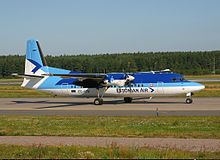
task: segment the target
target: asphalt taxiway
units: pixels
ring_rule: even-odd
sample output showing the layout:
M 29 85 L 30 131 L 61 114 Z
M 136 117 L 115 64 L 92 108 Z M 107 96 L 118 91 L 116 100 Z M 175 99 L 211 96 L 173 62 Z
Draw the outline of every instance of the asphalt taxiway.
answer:
M 139 100 L 135 100 L 131 103 L 127 104 L 121 99 L 104 98 L 104 105 L 93 105 L 93 98 L 88 99 L 86 98 L 0 98 L 0 115 L 67 115 L 90 116 L 220 116 L 220 98 L 193 98 L 194 102 L 191 104 L 184 104 L 185 99 L 183 97 L 181 98 L 171 97 L 173 98 L 158 98 L 160 97 L 153 99 L 149 102 L 143 99 Z

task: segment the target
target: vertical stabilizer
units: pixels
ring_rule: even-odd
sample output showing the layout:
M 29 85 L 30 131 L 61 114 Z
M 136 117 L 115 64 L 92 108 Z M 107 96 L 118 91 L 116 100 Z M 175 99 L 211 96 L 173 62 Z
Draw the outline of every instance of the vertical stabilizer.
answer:
M 47 64 L 45 59 L 43 56 L 43 54 L 38 41 L 33 39 L 27 41 L 26 55 L 25 64 L 25 71 L 24 75 L 26 76 L 23 81 L 22 86 L 23 87 L 32 88 L 36 88 L 40 85 L 44 78 L 43 79 L 42 74 L 45 74 L 47 70 Z
M 36 40 L 28 40 L 27 43 L 26 53 L 25 66 L 25 74 L 28 75 L 40 75 L 44 73 L 41 69 L 41 67 L 46 66 L 47 66 L 47 64 L 45 58 L 44 59 L 43 54 L 38 41 Z

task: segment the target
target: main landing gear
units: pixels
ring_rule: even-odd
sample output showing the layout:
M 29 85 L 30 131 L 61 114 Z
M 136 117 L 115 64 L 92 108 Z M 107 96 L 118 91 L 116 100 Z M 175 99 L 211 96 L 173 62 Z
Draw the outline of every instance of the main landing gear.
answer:
M 189 92 L 191 93 L 187 93 L 186 96 L 187 97 L 185 101 L 186 104 L 191 104 L 193 102 L 192 97 L 193 93 Z
M 103 103 L 103 99 L 101 98 L 96 98 L 94 101 L 94 105 L 102 105 Z
M 101 89 L 97 88 L 97 97 L 94 101 L 94 105 L 102 105 L 103 103 L 103 99 L 102 99 L 104 94 L 107 89 L 107 87 L 103 92 L 101 96 L 100 95 L 100 90 Z
M 132 102 L 132 98 L 130 97 L 124 97 L 124 102 L 127 103 L 131 103 Z

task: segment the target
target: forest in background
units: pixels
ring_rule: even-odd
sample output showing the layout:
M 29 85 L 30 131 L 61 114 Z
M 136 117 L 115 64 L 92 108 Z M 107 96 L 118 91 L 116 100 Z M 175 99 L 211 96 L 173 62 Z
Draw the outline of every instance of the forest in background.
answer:
M 205 51 L 201 52 L 152 52 L 144 53 L 140 52 L 136 53 L 105 54 L 91 55 L 71 55 L 49 56 L 45 56 L 48 66 L 65 69 L 84 72 L 97 73 L 120 72 L 127 72 L 150 71 L 163 70 L 168 68 L 172 70 L 171 71 L 189 75 L 217 74 L 220 74 L 220 51 Z M 24 70 L 25 56 L 17 55 L 10 55 L 6 56 L 0 56 L 0 78 L 9 77 L 13 73 L 23 74 Z

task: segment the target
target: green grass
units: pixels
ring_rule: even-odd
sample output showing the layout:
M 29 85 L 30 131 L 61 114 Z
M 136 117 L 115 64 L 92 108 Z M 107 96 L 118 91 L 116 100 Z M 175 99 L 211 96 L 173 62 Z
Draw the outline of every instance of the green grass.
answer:
M 23 80 L 23 78 L 0 78 L 0 82 L 22 82 Z
M 24 88 L 19 85 L 0 85 L 0 98 L 35 98 L 33 97 L 40 98 L 44 98 L 53 97 L 53 95 L 48 93 L 37 90 Z
M 126 137 L 164 137 L 187 138 L 220 138 L 220 117 L 108 117 L 88 116 L 90 117 L 82 116 L 78 116 L 74 117 L 70 116 L 8 116 L 4 115 L 0 117 L 0 135 L 17 136 L 41 135 L 42 136 L 97 136 Z
M 201 83 L 205 85 L 205 89 L 201 91 L 197 92 L 194 93 L 194 96 L 197 97 L 220 97 L 220 82 L 203 82 Z
M 194 97 L 220 97 L 220 89 L 218 90 L 213 90 L 215 89 L 212 90 L 207 89 L 203 90 L 199 92 L 195 92 L 193 96 Z
M 185 78 L 188 79 L 204 79 L 202 78 L 207 79 L 215 79 L 220 78 L 220 74 L 215 74 L 217 75 L 186 75 Z
M 68 159 L 72 158 L 95 159 L 113 159 L 124 158 L 129 159 L 133 158 L 135 159 L 139 158 L 141 159 L 145 158 L 150 159 L 160 158 L 167 159 L 175 159 L 179 158 L 186 159 L 220 159 L 220 152 L 201 152 L 203 151 L 196 152 L 182 151 L 174 149 L 170 149 L 162 150 L 145 148 L 129 147 L 131 148 L 125 147 L 118 147 L 117 145 L 113 145 L 106 147 L 90 147 L 68 146 L 26 146 L 4 145 L 0 145 L 0 159 L 43 159 L 41 158 L 48 159 Z

